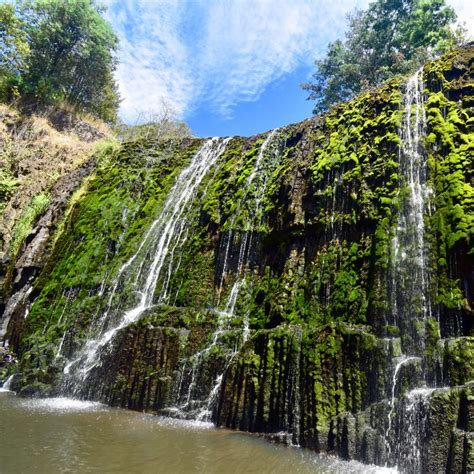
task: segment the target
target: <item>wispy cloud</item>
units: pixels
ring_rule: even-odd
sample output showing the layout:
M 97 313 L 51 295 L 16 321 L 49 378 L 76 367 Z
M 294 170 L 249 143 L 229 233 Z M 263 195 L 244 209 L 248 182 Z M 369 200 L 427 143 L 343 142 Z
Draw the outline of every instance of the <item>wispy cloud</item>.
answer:
M 186 118 L 195 109 L 203 106 L 224 116 L 231 116 L 233 108 L 239 102 L 257 100 L 268 85 L 301 66 L 309 64 L 325 51 L 327 43 L 343 35 L 346 24 L 345 15 L 356 7 L 365 8 L 370 0 L 237 0 L 197 0 L 193 1 L 163 0 L 108 0 L 108 17 L 121 38 L 120 61 L 117 76 L 123 100 L 121 114 L 126 121 L 132 122 L 139 114 L 158 110 L 164 100 L 173 107 L 179 117 Z M 461 17 L 467 16 L 469 11 L 462 0 L 448 0 L 458 10 L 463 10 Z
M 302 1 L 280 2 L 242 0 L 234 2 L 220 2 L 213 5 L 209 12 L 203 36 L 201 82 L 204 94 L 221 114 L 230 114 L 233 106 L 239 101 L 254 100 L 260 95 L 268 84 L 293 70 L 299 65 L 312 62 L 317 54 L 344 24 L 344 14 L 354 2 L 321 2 L 319 6 L 314 2 Z
M 202 105 L 225 116 L 231 115 L 233 106 L 239 102 L 256 100 L 269 84 L 302 64 L 311 63 L 317 54 L 325 49 L 327 43 L 342 33 L 345 23 L 345 14 L 355 6 L 366 4 L 366 0 L 335 0 L 331 2 L 307 0 L 230 0 L 174 1 L 107 0 L 108 17 L 121 38 L 120 61 L 117 76 L 123 100 L 120 113 L 126 121 L 134 121 L 138 115 L 159 109 L 163 101 L 169 103 L 180 117 L 185 117 Z
M 192 79 L 189 75 L 188 64 L 188 49 L 177 33 L 182 19 L 182 9 L 174 2 L 141 2 L 137 0 L 110 1 L 107 15 L 120 37 L 119 63 L 117 77 L 123 99 L 121 113 L 125 120 L 132 121 L 141 113 L 157 111 L 164 100 L 173 106 L 179 116 L 183 115 L 193 94 Z

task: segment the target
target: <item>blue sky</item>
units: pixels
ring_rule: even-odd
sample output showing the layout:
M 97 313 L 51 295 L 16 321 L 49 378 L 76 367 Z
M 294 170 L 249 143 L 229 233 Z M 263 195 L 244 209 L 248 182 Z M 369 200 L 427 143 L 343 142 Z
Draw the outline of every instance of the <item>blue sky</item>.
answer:
M 119 114 L 128 123 L 133 123 L 162 112 L 164 107 L 173 111 L 176 118 L 187 121 L 196 136 L 250 135 L 310 117 L 312 106 L 299 84 L 309 79 L 314 69 L 313 63 L 315 59 L 323 56 L 329 42 L 343 37 L 346 26 L 346 14 L 356 8 L 365 8 L 370 0 L 107 0 L 107 16 L 121 40 L 117 78 L 123 100 Z M 472 34 L 474 24 L 472 0 L 448 0 Z

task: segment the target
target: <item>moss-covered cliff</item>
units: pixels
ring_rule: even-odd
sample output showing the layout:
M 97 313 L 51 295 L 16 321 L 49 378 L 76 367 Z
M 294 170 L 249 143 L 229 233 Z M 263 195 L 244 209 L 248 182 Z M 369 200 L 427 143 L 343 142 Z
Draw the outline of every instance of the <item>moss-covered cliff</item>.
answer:
M 10 321 L 7 337 L 21 359 L 16 385 L 23 394 L 63 391 L 125 407 L 180 416 L 210 417 L 217 425 L 269 434 L 301 445 L 375 463 L 397 462 L 408 471 L 422 467 L 424 472 L 474 470 L 472 365 L 474 361 L 472 245 L 473 213 L 472 163 L 474 132 L 473 48 L 469 45 L 425 66 L 423 73 L 425 125 L 423 155 L 427 161 L 427 199 L 424 211 L 424 250 L 427 254 L 429 314 L 421 320 L 398 322 L 393 309 L 393 242 L 407 190 L 400 168 L 400 138 L 405 80 L 400 78 L 335 108 L 326 115 L 255 137 L 230 139 L 198 187 L 165 268 L 157 277 L 154 301 L 130 324 L 120 325 L 107 347 L 93 353 L 98 359 L 72 379 L 62 372 L 88 342 L 109 330 L 122 312 L 136 304 L 142 268 L 136 270 L 136 279 L 124 277 L 140 258 L 151 259 L 156 247 L 140 247 L 156 216 L 165 211 L 170 190 L 203 144 L 200 139 L 161 143 L 143 141 L 126 143 L 111 152 L 73 197 L 51 242 L 52 254 L 31 289 L 27 318 L 19 314 Z M 414 468 L 406 444 L 398 442 L 411 415 L 423 421 L 423 438 Z M 411 326 L 424 341 L 419 353 L 396 366 L 415 340 Z M 427 385 L 429 393 L 412 390 Z
M 0 309 L 2 316 L 0 323 L 0 339 L 4 338 L 11 315 L 21 318 L 28 304 L 28 294 L 34 277 L 39 274 L 49 256 L 50 246 L 58 223 L 67 208 L 70 196 L 81 184 L 83 179 L 93 171 L 100 154 L 92 155 L 98 148 L 103 147 L 110 137 L 110 131 L 104 124 L 91 122 L 77 117 L 65 110 L 50 108 L 30 115 L 5 105 L 0 105 Z

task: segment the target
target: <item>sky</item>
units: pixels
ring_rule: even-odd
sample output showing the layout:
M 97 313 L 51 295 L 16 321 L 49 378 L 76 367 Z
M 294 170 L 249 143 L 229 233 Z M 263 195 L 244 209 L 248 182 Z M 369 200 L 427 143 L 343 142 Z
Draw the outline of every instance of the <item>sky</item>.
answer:
M 347 25 L 345 15 L 356 8 L 365 8 L 370 0 L 107 0 L 107 17 L 120 38 L 119 63 L 116 75 L 122 99 L 120 115 L 125 122 L 132 124 L 162 113 L 163 109 L 172 110 L 176 118 L 187 122 L 194 134 L 200 137 L 238 135 L 248 136 L 311 117 L 312 104 L 299 84 L 309 80 L 314 70 L 314 60 L 324 56 L 328 43 L 344 36 Z M 461 22 L 465 23 L 472 38 L 474 31 L 474 17 L 473 0 L 447 0 L 455 9 Z

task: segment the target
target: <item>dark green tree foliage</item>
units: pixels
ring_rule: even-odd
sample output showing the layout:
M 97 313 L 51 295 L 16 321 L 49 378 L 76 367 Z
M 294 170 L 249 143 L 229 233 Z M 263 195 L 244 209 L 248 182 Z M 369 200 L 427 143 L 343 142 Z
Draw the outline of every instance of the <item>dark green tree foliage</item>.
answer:
M 349 27 L 344 41 L 339 40 L 329 44 L 327 55 L 324 59 L 315 61 L 317 69 L 313 77 L 313 81 L 302 85 L 303 89 L 310 91 L 308 99 L 315 101 L 314 113 L 324 112 L 333 104 L 349 99 L 361 92 L 377 85 L 397 74 L 405 74 L 415 70 L 425 62 L 450 49 L 462 40 L 463 31 L 459 28 L 455 31 L 452 26 L 456 18 L 454 10 L 446 5 L 444 0 L 376 0 L 364 11 L 357 10 L 349 16 Z
M 0 77 L 9 74 L 18 74 L 22 69 L 24 65 L 24 58 L 29 54 L 29 48 L 25 31 L 22 27 L 24 23 L 15 15 L 15 7 L 11 4 L 5 3 L 0 5 Z
M 114 120 L 119 103 L 119 97 L 113 75 L 117 63 L 115 52 L 118 46 L 118 40 L 110 25 L 102 16 L 103 8 L 98 6 L 93 0 L 25 0 L 17 3 L 15 9 L 15 21 L 21 34 L 25 35 L 28 50 L 21 54 L 22 62 L 19 67 L 9 69 L 9 82 L 15 84 L 21 95 L 31 97 L 41 102 L 50 103 L 65 102 L 77 108 L 88 112 L 109 122 Z M 0 51 L 6 50 L 8 56 L 12 50 L 20 51 L 5 34 L 0 40 Z M 11 12 L 12 6 L 7 4 L 0 11 Z

